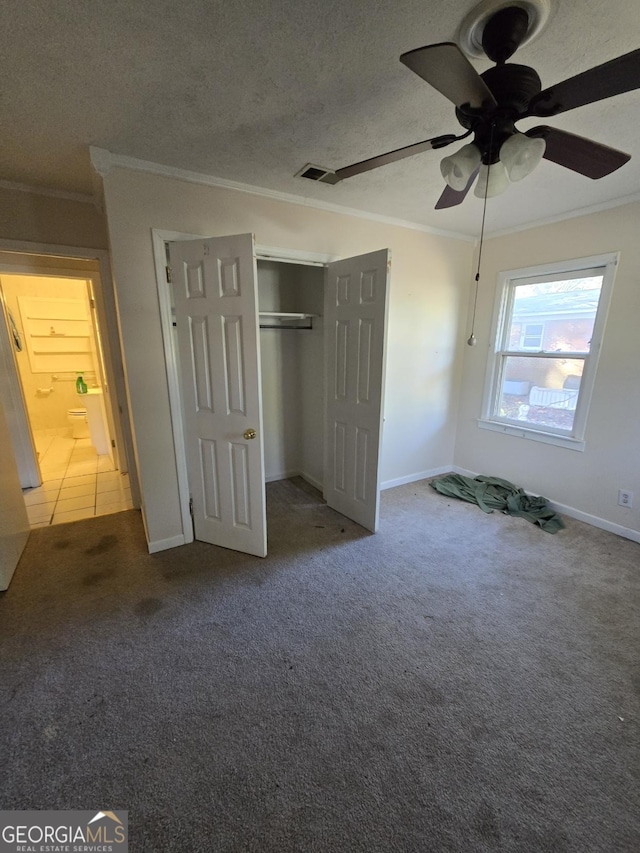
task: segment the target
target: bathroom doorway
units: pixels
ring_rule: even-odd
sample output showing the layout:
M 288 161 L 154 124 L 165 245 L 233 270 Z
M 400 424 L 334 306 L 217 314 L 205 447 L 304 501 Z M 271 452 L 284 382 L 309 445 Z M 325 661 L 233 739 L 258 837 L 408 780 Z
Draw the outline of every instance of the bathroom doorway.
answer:
M 14 442 L 28 516 L 32 527 L 56 524 L 133 508 L 125 453 L 116 438 L 121 430 L 109 380 L 96 302 L 99 285 L 99 263 L 88 259 L 79 264 L 67 259 L 69 270 L 62 266 L 63 259 L 56 259 L 54 265 L 36 272 L 16 264 L 0 264 L 0 294 L 9 347 L 5 345 L 4 362 L 10 374 L 13 366 L 13 397 L 21 402 L 17 407 L 19 423 L 12 436 L 20 435 Z M 80 374 L 87 392 L 78 395 L 77 380 Z

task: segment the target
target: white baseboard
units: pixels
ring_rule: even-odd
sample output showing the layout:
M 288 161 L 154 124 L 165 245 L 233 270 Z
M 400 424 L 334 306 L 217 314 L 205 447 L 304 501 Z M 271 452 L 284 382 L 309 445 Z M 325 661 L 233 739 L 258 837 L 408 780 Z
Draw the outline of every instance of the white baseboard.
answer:
M 477 473 L 464 468 L 459 467 L 454 465 L 451 469 L 452 472 L 458 474 L 474 478 L 479 475 Z
M 286 471 L 273 474 L 269 474 L 265 476 L 265 482 L 267 483 L 274 482 L 286 479 L 290 479 L 296 476 L 300 476 L 300 472 L 295 470 L 290 471 Z
M 300 472 L 299 476 L 300 476 L 307 482 L 323 494 L 323 483 L 312 476 L 305 472 Z
M 323 490 L 323 483 L 314 477 L 303 471 L 296 471 L 289 471 L 265 476 L 265 483 L 274 482 L 299 476 L 300 476 L 315 488 L 322 492 Z
M 180 534 L 166 539 L 151 541 L 148 544 L 148 550 L 150 554 L 156 553 L 165 550 L 180 546 L 185 544 L 185 538 L 184 534 Z
M 631 540 L 640 543 L 640 532 L 623 526 L 585 512 L 567 505 L 547 499 L 549 505 L 554 511 L 612 533 Z M 464 476 L 473 477 L 478 476 L 476 472 L 469 471 L 458 466 L 453 466 L 453 472 Z
M 452 472 L 454 469 L 450 464 L 449 466 L 444 466 L 394 479 L 385 481 L 380 484 L 380 489 L 385 490 L 406 484 Z
M 555 511 L 570 517 L 636 542 L 640 543 L 640 532 L 592 515 L 566 505 L 548 500 L 549 506 Z

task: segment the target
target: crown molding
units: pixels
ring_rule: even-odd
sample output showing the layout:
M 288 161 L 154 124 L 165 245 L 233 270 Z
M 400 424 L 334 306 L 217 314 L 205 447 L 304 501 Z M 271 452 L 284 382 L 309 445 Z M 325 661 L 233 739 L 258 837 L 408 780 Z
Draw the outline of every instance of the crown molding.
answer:
M 576 209 L 525 224 L 490 232 L 485 235 L 485 239 L 491 239 L 529 230 L 567 220 L 589 215 L 611 209 L 635 203 L 640 201 L 640 192 L 583 208 Z
M 102 177 L 108 175 L 115 162 L 115 157 L 117 156 L 105 149 L 93 146 L 89 147 L 90 160 L 94 170 Z
M 104 177 L 115 167 L 144 172 L 197 184 L 241 192 L 274 200 L 359 218 L 439 236 L 474 243 L 474 236 L 431 227 L 421 224 L 306 197 L 233 181 L 215 176 L 112 153 L 105 149 L 90 147 L 90 158 L 95 170 Z
M 14 182 L 7 180 L 0 180 L 0 189 L 4 189 L 34 194 L 43 196 L 75 201 L 88 204 L 95 204 L 96 200 L 94 196 L 90 194 L 76 193 L 53 188 L 31 185 Z

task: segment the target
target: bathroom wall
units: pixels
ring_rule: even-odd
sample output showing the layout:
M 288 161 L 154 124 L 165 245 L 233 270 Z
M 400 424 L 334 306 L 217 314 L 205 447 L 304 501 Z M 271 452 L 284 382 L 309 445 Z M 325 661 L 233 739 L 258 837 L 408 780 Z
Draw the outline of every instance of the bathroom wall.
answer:
M 67 410 L 83 405 L 75 390 L 76 372 L 68 362 L 64 366 L 69 369 L 61 370 L 55 356 L 41 356 L 39 367 L 50 368 L 44 372 L 34 372 L 27 348 L 27 336 L 25 332 L 25 320 L 20 309 L 19 296 L 40 297 L 83 300 L 86 305 L 86 316 L 90 326 L 90 317 L 86 283 L 82 280 L 40 276 L 4 275 L 0 276 L 0 282 L 7 306 L 13 316 L 23 342 L 23 351 L 15 353 L 32 430 L 62 430 L 67 428 Z M 84 357 L 91 365 L 91 370 L 86 373 L 85 380 L 89 386 L 96 382 L 95 344 L 92 340 L 90 355 Z

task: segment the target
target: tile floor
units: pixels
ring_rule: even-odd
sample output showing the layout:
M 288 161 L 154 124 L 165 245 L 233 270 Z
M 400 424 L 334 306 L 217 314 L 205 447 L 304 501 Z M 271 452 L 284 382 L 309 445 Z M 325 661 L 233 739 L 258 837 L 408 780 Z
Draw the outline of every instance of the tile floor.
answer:
M 38 453 L 43 481 L 41 487 L 23 490 L 24 498 L 31 527 L 62 523 L 133 508 L 128 476 L 114 469 L 108 457 L 98 456 L 89 439 L 74 439 L 65 435 L 53 435 L 42 432 L 33 435 Z

